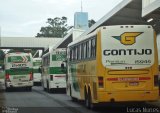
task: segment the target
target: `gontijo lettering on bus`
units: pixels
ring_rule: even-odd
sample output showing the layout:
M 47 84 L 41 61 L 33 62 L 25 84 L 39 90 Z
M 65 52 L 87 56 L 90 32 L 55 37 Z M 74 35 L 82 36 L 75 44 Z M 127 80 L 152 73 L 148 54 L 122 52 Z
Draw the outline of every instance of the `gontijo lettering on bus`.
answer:
M 105 49 L 103 53 L 105 56 L 114 55 L 112 56 L 117 55 L 151 55 L 152 53 L 152 49 L 143 49 L 139 50 L 135 49 L 111 49 L 113 50 L 109 49 L 106 49 L 106 51 Z M 111 36 L 114 38 L 120 41 L 122 43 L 120 44 L 127 45 L 132 45 L 136 43 L 136 40 L 137 36 L 141 35 L 143 32 L 124 32 L 122 35 L 118 36 Z
M 154 37 L 150 35 L 153 33 L 149 33 L 147 32 L 152 32 L 147 29 L 149 31 L 142 30 L 137 32 L 130 28 L 125 32 L 118 31 L 113 34 L 109 29 L 108 33 L 104 33 L 102 37 L 103 42 L 102 43 L 102 49 L 103 65 L 109 67 L 107 68 L 121 69 L 127 67 L 125 66 L 129 66 L 133 68 L 133 69 L 144 68 L 152 65 L 154 61 L 154 43 L 152 38 L 148 38 L 150 37 Z M 147 45 L 147 46 L 144 45 L 148 44 Z M 133 60 L 130 60 L 131 59 Z

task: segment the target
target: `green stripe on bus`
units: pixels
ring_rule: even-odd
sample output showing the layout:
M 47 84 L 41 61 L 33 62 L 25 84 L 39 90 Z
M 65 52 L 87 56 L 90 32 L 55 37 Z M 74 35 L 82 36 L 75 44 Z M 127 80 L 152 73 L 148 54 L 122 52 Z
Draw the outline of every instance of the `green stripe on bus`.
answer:
M 66 68 L 62 69 L 61 67 L 50 67 L 50 74 L 66 74 Z
M 33 73 L 39 73 L 39 69 L 33 69 Z
M 66 55 L 59 54 L 57 55 L 52 55 L 52 61 L 65 61 L 66 57 Z
M 8 58 L 8 62 L 22 62 L 24 60 L 23 57 L 24 56 L 11 56 L 9 57 Z M 31 61 L 30 56 L 25 56 L 27 59 L 27 61 Z
M 33 66 L 38 66 L 42 65 L 42 62 L 33 62 Z
M 33 70 L 32 68 L 27 69 L 23 69 L 19 68 L 20 69 L 11 69 L 5 70 L 6 73 L 10 75 L 23 75 L 28 74 L 34 71 Z

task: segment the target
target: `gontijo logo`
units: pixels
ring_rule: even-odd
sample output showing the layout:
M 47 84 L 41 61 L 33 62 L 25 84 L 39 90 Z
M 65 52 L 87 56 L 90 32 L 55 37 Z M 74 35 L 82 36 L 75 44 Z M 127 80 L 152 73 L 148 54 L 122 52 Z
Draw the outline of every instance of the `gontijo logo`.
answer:
M 119 36 L 111 36 L 114 38 L 120 41 L 122 44 L 127 45 L 131 45 L 135 43 L 136 41 L 136 37 L 137 37 L 143 33 L 144 32 L 125 32 Z

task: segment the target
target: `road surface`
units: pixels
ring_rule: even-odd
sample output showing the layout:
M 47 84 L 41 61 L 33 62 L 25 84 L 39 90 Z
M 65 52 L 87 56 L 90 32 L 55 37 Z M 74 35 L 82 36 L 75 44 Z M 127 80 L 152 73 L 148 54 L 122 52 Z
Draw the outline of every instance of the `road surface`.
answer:
M 146 110 L 153 110 L 150 112 L 157 113 L 155 112 L 159 113 L 160 112 L 160 108 L 159 107 L 148 104 L 139 105 L 135 104 L 125 104 L 111 105 L 113 104 L 106 105 L 102 107 L 98 107 L 97 109 L 93 110 L 88 110 L 83 104 L 83 102 L 74 102 L 70 99 L 69 95 L 68 97 L 65 93 L 54 93 L 50 94 L 44 91 L 43 91 L 42 87 L 38 86 L 34 86 L 32 92 L 28 92 L 24 90 L 20 89 L 15 90 L 8 92 L 3 91 L 5 90 L 1 90 L 1 97 L 2 99 L 0 101 L 4 101 L 2 103 L 4 107 L 1 108 L 1 112 L 4 113 L 113 113 L 136 112 L 143 112 Z

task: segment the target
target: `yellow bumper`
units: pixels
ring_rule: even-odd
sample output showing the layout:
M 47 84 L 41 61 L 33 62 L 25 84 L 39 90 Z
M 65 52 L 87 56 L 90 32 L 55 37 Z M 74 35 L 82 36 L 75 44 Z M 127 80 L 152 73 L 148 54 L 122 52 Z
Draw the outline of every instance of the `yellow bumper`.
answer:
M 103 102 L 109 102 L 113 101 L 118 102 L 124 102 L 139 101 L 157 101 L 159 98 L 159 92 L 158 90 L 155 90 L 151 91 L 127 91 L 111 92 L 98 92 L 98 97 L 97 101 L 93 101 L 96 103 Z

